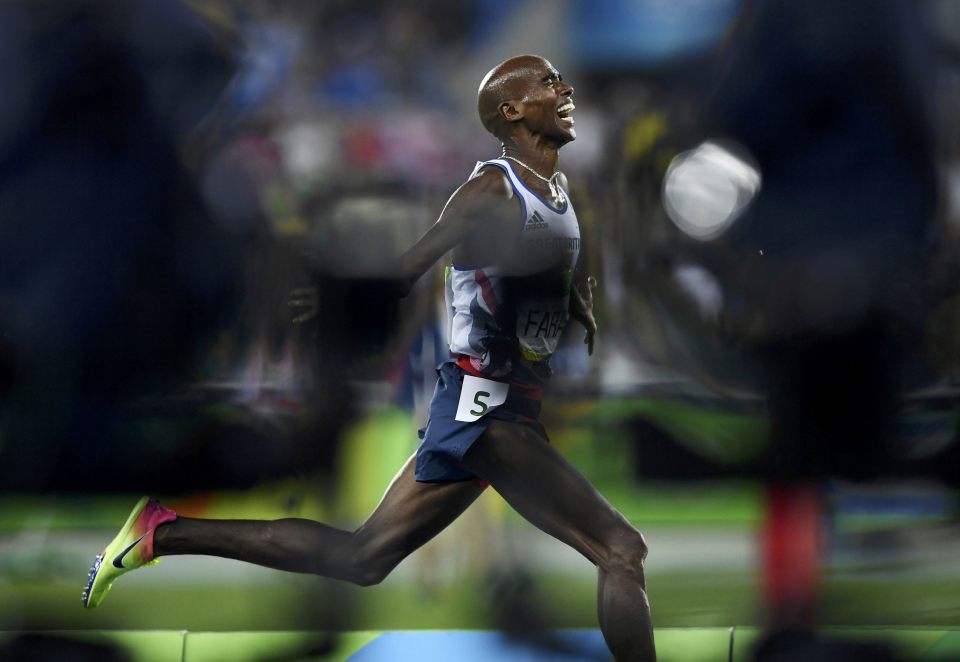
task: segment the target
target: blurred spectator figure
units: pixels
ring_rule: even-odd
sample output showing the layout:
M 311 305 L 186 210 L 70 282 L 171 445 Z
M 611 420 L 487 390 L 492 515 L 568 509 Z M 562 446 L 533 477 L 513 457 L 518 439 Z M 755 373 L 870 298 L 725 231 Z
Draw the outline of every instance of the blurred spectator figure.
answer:
M 762 190 L 741 220 L 731 228 L 727 240 L 746 262 L 724 275 L 743 304 L 744 320 L 743 332 L 761 342 L 852 330 L 874 314 L 896 313 L 900 318 L 916 312 L 916 289 L 907 292 L 905 286 L 919 284 L 922 261 L 933 240 L 937 199 L 934 109 L 935 63 L 919 4 L 887 0 L 868 7 L 848 0 L 800 10 L 780 2 L 749 1 L 720 66 L 716 87 L 706 110 L 715 122 L 714 134 L 738 141 L 756 161 L 763 179 Z
M 120 474 L 127 462 L 144 461 L 118 433 L 124 415 L 117 405 L 188 375 L 213 334 L 233 309 L 245 238 L 214 223 L 182 158 L 199 125 L 215 104 L 234 68 L 231 56 L 221 50 L 211 30 L 181 3 L 167 0 L 107 1 L 94 3 L 70 1 L 52 3 L 6 2 L 0 8 L 1 40 L 0 85 L 11 94 L 0 115 L 0 379 L 0 481 L 7 490 L 99 489 L 88 481 L 91 467 L 115 467 Z
M 761 470 L 771 482 L 768 519 L 764 533 L 764 599 L 770 629 L 813 626 L 819 538 L 819 494 L 815 484 L 826 477 L 873 478 L 890 469 L 892 421 L 909 367 L 918 371 L 920 330 L 931 303 L 925 285 L 927 261 L 938 238 L 935 225 L 938 200 L 934 85 L 937 67 L 921 5 L 903 0 L 884 0 L 867 4 L 849 0 L 818 0 L 802 4 L 754 0 L 744 3 L 741 16 L 720 56 L 715 85 L 706 108 L 709 135 L 731 142 L 730 154 L 702 171 L 700 181 L 673 187 L 674 196 L 694 196 L 692 185 L 721 188 L 735 161 L 750 164 L 759 175 L 754 196 L 739 218 L 717 236 L 697 236 L 703 273 L 715 278 L 724 302 L 719 323 L 725 333 L 760 367 L 773 423 L 773 443 Z

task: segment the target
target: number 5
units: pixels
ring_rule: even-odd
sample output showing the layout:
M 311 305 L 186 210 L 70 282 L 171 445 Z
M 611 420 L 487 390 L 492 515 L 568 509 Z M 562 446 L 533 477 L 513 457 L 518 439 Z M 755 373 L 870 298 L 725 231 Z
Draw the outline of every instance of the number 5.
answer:
M 481 396 L 485 397 L 489 397 L 491 394 L 485 391 L 476 391 L 474 399 L 474 403 L 478 405 L 481 408 L 478 410 L 471 410 L 470 413 L 471 414 L 479 417 L 486 413 L 488 406 L 485 402 L 481 401 Z

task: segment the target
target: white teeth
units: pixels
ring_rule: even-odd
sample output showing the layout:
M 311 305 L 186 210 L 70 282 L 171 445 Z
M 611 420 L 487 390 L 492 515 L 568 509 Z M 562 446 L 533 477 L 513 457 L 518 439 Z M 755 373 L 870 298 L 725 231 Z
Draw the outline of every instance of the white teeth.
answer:
M 575 109 L 575 105 L 571 102 L 569 102 L 558 108 L 558 114 L 567 113 L 571 112 Z

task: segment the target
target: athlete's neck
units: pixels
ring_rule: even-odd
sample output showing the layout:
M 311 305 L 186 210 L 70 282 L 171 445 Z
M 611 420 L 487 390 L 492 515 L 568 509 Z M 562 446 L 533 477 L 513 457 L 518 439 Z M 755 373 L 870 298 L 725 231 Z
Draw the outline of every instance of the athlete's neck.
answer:
M 539 150 L 525 149 L 520 146 L 508 143 L 502 143 L 502 156 L 510 157 L 519 161 L 541 176 L 547 179 L 551 178 L 558 170 L 559 155 L 557 150 Z

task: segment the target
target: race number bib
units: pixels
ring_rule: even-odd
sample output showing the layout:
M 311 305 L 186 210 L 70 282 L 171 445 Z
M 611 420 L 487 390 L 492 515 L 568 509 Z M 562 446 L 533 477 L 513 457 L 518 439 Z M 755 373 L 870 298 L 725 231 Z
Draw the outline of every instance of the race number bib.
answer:
M 509 388 L 509 384 L 476 377 L 469 375 L 464 375 L 462 389 L 455 420 L 463 422 L 474 422 L 505 402 Z

